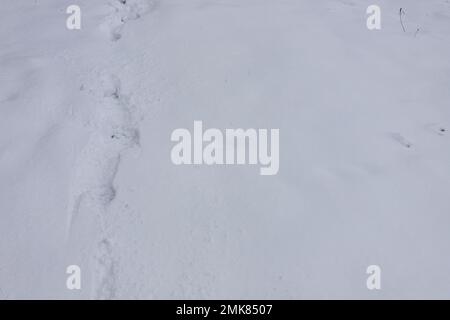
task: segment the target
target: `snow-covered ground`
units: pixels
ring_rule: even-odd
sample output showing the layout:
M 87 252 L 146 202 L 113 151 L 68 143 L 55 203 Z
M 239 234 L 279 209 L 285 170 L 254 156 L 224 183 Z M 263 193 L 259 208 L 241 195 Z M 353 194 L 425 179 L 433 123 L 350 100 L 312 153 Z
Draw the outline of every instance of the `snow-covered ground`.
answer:
M 450 48 L 450 0 L 126 0 L 19 0 L 2 2 L 0 18 L 0 298 L 108 299 L 113 298 L 265 298 L 450 298 Z M 201 120 L 207 128 L 280 128 L 280 169 L 277 175 L 263 177 L 256 166 L 175 166 L 171 160 L 171 133 L 178 128 L 192 129 L 194 120 Z M 66 29 L 66 8 L 75 3 L 82 9 L 82 30 Z M 371 31 L 366 28 L 367 6 L 380 5 L 382 29 Z M 67 290 L 67 265 L 81 266 L 82 290 Z M 380 265 L 382 290 L 368 290 L 366 269 L 370 265 Z M 403 7 L 404 33 L 398 16 Z

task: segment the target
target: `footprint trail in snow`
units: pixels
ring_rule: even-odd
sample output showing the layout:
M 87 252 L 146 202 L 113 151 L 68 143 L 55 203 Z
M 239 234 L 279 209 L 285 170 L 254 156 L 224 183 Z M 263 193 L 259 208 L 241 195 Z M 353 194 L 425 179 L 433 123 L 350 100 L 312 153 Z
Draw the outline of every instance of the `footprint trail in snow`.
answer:
M 69 201 L 69 208 L 67 232 L 68 239 L 72 238 L 78 221 L 83 219 L 81 212 L 95 216 L 100 225 L 93 229 L 99 230 L 97 244 L 93 247 L 94 252 L 92 259 L 94 274 L 93 273 L 92 299 L 111 299 L 116 297 L 117 285 L 116 277 L 117 273 L 117 262 L 113 254 L 113 247 L 114 241 L 106 217 L 109 205 L 114 200 L 116 193 L 114 186 L 114 180 L 120 164 L 121 157 L 126 150 L 139 146 L 139 133 L 134 115 L 134 107 L 130 104 L 128 96 L 122 93 L 121 81 L 119 77 L 105 70 L 99 77 L 100 81 L 90 90 L 94 95 L 96 108 L 90 120 L 91 126 L 91 133 L 88 141 L 78 159 L 72 181 L 71 195 Z M 147 0 L 117 0 L 110 3 L 114 10 L 105 20 L 100 28 L 110 34 L 113 41 L 119 40 L 125 23 L 139 18 L 153 7 L 154 2 Z M 88 221 L 94 221 L 91 216 Z

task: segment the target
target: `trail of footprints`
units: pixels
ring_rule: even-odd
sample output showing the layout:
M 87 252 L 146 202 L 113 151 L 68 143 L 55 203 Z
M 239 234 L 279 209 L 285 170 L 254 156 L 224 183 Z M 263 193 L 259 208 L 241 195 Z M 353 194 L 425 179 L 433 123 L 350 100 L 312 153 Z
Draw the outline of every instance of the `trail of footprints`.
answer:
M 68 238 L 70 238 L 76 226 L 82 210 L 87 208 L 88 214 L 97 215 L 100 222 L 100 233 L 94 250 L 93 261 L 93 276 L 92 299 L 111 299 L 116 297 L 117 285 L 117 264 L 113 252 L 113 241 L 106 218 L 108 207 L 115 197 L 116 193 L 113 183 L 121 160 L 121 156 L 125 150 L 139 146 L 139 132 L 134 116 L 134 107 L 130 104 L 128 96 L 122 93 L 121 81 L 117 76 L 103 73 L 100 77 L 100 96 L 97 96 L 96 107 L 92 120 L 92 131 L 88 141 L 78 159 L 72 181 L 71 196 L 69 200 L 69 213 L 67 231 Z M 108 3 L 113 7 L 113 11 L 104 21 L 100 28 L 108 32 L 112 41 L 119 41 L 124 26 L 128 21 L 137 19 L 152 9 L 154 2 L 150 0 L 115 0 Z M 91 91 L 95 94 L 99 91 L 95 89 Z
M 112 255 L 112 242 L 108 233 L 108 226 L 106 216 L 109 204 L 114 200 L 116 193 L 113 183 L 121 160 L 121 156 L 127 149 L 139 146 L 139 132 L 133 117 L 133 109 L 127 97 L 121 93 L 121 87 L 120 80 L 114 76 L 105 76 L 102 81 L 103 95 L 97 105 L 97 109 L 94 113 L 93 130 L 87 143 L 78 160 L 73 181 L 69 215 L 68 230 L 69 238 L 76 225 L 77 219 L 81 219 L 80 214 L 80 208 L 88 208 L 89 213 L 98 215 L 101 232 L 95 255 L 95 272 L 94 281 L 96 290 L 93 294 L 94 298 L 114 298 L 115 268 L 115 262 Z

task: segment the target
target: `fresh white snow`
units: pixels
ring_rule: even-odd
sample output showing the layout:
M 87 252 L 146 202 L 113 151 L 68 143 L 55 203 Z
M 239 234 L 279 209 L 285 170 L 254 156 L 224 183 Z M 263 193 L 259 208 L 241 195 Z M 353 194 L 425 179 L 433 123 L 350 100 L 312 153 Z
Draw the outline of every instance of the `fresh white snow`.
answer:
M 138 298 L 236 299 L 313 298 L 450 298 L 450 0 L 279 0 L 73 0 L 19 0 L 2 2 L 0 18 L 0 299 L 34 298 L 91 299 Z M 172 130 L 192 127 L 197 119 L 210 128 L 276 128 L 280 130 L 280 165 L 278 175 L 261 176 L 256 166 L 175 166 L 170 159 Z M 82 9 L 82 30 L 66 29 L 66 8 L 75 3 Z M 366 267 L 379 264 L 382 271 L 382 290 L 366 289 Z M 366 8 L 374 3 L 381 7 L 381 30 L 369 31 L 366 26 Z M 82 290 L 66 289 L 66 267 L 78 264 L 82 274 Z M 405 33 L 398 16 L 402 7 Z

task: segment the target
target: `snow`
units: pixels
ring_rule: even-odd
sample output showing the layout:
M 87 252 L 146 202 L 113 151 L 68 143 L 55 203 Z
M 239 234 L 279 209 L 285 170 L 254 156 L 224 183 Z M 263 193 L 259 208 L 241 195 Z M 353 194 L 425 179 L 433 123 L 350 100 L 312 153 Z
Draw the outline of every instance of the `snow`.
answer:
M 450 280 L 450 197 L 450 2 L 445 0 L 379 0 L 382 30 L 368 31 L 366 10 L 372 1 L 330 0 L 244 0 L 129 0 L 124 4 L 114 0 L 87 1 L 21 0 L 2 3 L 0 28 L 0 298 L 122 299 L 321 298 L 449 298 Z M 177 128 L 191 128 L 198 119 L 207 128 L 256 128 L 280 130 L 280 162 L 278 175 L 261 176 L 256 166 L 174 165 L 171 161 L 171 133 Z M 76 3 L 82 10 L 82 30 L 66 29 L 66 7 Z M 366 268 L 374 263 L 382 269 L 382 290 L 366 289 Z M 82 290 L 66 289 L 66 267 L 75 264 L 82 269 Z M 399 9 L 404 10 L 405 33 L 399 21 Z

